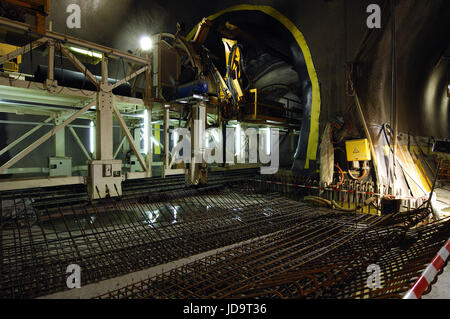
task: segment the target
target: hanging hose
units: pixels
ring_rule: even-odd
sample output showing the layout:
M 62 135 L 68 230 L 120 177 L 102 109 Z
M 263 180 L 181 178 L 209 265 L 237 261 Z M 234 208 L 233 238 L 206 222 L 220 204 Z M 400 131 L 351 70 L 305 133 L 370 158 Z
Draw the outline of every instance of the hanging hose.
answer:
M 354 180 L 361 181 L 365 179 L 365 178 L 368 174 L 369 169 L 363 169 L 363 174 L 359 177 L 354 176 L 351 172 L 350 168 L 348 166 L 348 161 L 347 163 L 348 175 Z
M 338 164 L 333 165 L 339 170 L 340 178 L 339 184 L 330 186 L 332 188 L 339 188 L 343 183 L 345 178 L 344 177 L 344 173 L 343 171 Z
M 364 169 L 363 172 L 362 176 L 358 177 L 356 177 L 352 174 L 350 168 L 348 171 L 349 176 L 353 179 L 359 181 L 363 180 L 367 175 L 368 170 Z

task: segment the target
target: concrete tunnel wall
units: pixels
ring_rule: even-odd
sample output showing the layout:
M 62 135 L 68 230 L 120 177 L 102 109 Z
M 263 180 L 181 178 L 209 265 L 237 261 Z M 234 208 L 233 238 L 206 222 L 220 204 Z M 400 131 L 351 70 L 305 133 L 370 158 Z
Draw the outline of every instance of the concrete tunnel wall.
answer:
M 450 100 L 447 96 L 447 74 L 450 68 L 450 56 L 449 52 L 450 38 L 450 2 L 444 0 L 422 1 L 398 0 L 396 8 L 397 93 L 396 100 L 399 118 L 398 127 L 399 133 L 425 137 L 433 137 L 437 139 L 448 139 L 450 135 Z M 367 45 L 363 47 L 357 62 L 358 67 L 356 89 L 361 101 L 371 135 L 373 139 L 381 177 L 387 183 L 389 172 L 392 168 L 390 157 L 386 156 L 384 147 L 387 143 L 385 136 L 382 132 L 382 124 L 391 123 L 392 73 L 392 64 L 391 59 L 392 41 L 391 14 L 384 18 L 382 29 L 370 35 Z
M 433 136 L 437 138 L 450 138 L 450 115 L 449 108 L 450 100 L 447 96 L 447 87 L 446 78 L 450 63 L 448 50 L 450 46 L 450 2 L 445 0 L 421 1 L 399 0 L 396 9 L 397 74 L 397 101 L 399 112 L 399 132 L 410 133 L 419 136 Z M 381 30 L 372 34 L 368 45 L 364 48 L 358 61 L 359 68 L 357 89 L 369 123 L 376 125 L 390 122 L 391 92 L 391 56 L 392 36 L 390 13 Z

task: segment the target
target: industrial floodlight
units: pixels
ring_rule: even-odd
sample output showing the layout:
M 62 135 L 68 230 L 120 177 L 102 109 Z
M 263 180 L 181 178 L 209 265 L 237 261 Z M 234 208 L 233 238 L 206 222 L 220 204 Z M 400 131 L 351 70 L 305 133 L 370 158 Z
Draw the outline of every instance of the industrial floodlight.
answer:
M 142 36 L 140 40 L 140 44 L 142 51 L 149 51 L 153 47 L 153 43 L 152 39 L 148 36 Z

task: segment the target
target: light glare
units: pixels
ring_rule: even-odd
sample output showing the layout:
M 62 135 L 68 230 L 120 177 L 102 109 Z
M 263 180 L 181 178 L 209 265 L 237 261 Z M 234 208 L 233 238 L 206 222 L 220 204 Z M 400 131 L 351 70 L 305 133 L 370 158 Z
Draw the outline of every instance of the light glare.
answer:
M 92 120 L 90 123 L 90 131 L 89 129 L 90 135 L 90 153 L 93 154 L 94 154 L 95 150 L 95 134 L 94 123 Z
M 153 42 L 151 38 L 147 36 L 143 36 L 142 38 L 141 36 L 140 44 L 141 48 L 143 51 L 147 51 L 151 49 L 153 46 Z
M 147 154 L 149 153 L 149 125 L 148 110 L 145 110 L 144 113 L 144 153 Z

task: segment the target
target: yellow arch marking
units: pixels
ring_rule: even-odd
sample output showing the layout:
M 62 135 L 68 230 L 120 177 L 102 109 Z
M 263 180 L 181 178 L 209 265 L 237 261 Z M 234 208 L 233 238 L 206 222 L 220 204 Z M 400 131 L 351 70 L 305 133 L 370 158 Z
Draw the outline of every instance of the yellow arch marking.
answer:
M 261 11 L 277 20 L 285 26 L 285 28 L 289 30 L 299 45 L 304 56 L 308 72 L 312 85 L 312 96 L 311 119 L 308 146 L 305 169 L 309 169 L 309 161 L 317 159 L 317 153 L 319 138 L 319 122 L 321 107 L 321 102 L 319 82 L 310 51 L 305 39 L 303 35 L 293 22 L 278 11 L 270 6 L 256 5 L 245 5 L 238 5 L 228 8 L 210 16 L 206 19 L 212 20 L 211 21 L 228 12 L 241 11 Z M 193 38 L 198 28 L 198 24 L 187 36 L 188 41 Z

